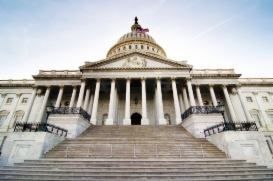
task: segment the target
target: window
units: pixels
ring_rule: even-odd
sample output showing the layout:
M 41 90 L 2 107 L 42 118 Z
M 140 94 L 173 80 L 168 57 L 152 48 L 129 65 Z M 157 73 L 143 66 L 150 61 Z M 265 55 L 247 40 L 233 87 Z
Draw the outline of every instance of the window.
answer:
M 272 123 L 273 123 L 273 114 L 269 114 L 269 117 Z
M 209 105 L 209 102 L 208 101 L 204 101 L 203 104 L 205 105 Z
M 255 122 L 257 122 L 261 125 L 262 125 L 258 114 L 255 113 L 251 115 L 253 116 Z
M 138 49 L 137 45 L 135 45 L 135 49 Z
M 124 45 L 123 50 L 126 50 L 126 47 Z
M 120 51 L 120 48 L 117 50 Z
M 0 125 L 1 127 L 3 123 L 6 118 L 6 115 L 0 115 Z
M 144 49 L 144 47 L 145 46 L 141 45 L 141 49 Z
M 28 102 L 28 98 L 23 98 L 21 103 L 24 104 L 26 104 Z
M 268 102 L 268 101 L 267 97 L 262 97 L 263 102 Z
M 130 44 L 129 49 L 131 49 L 131 45 Z
M 24 115 L 24 111 L 20 110 L 19 110 L 15 112 L 13 118 L 10 123 L 9 126 L 9 128 L 13 128 L 14 127 L 16 123 L 21 122 L 22 119 Z
M 152 48 L 152 51 L 154 51 L 154 48 Z
M 8 104 L 12 103 L 13 99 L 14 98 L 8 98 L 6 103 L 10 103 Z
M 147 46 L 147 50 L 149 50 L 149 46 Z
M 247 102 L 253 102 L 251 97 L 246 97 Z

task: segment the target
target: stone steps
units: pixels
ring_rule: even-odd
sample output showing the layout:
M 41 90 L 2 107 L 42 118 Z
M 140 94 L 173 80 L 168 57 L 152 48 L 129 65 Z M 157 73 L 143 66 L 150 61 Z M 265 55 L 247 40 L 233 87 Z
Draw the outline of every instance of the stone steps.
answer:
M 183 128 L 179 126 L 92 126 L 75 139 L 67 139 L 51 150 L 41 159 L 35 160 L 26 160 L 22 163 L 15 163 L 14 166 L 5 166 L 0 172 L 0 176 L 1 180 L 146 180 L 248 180 L 273 180 L 273 170 L 269 169 L 265 166 L 257 166 L 253 163 L 248 163 L 243 160 L 232 160 L 227 158 L 224 152 L 218 149 L 205 139 L 197 139 L 193 137 Z

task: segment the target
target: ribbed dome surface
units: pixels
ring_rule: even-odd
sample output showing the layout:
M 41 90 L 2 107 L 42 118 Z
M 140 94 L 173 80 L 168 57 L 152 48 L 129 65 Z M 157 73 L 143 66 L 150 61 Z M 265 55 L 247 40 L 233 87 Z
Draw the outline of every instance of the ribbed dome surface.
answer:
M 119 43 L 123 41 L 132 40 L 136 40 L 134 39 L 138 40 L 141 39 L 153 42 L 154 43 L 156 43 L 156 41 L 152 38 L 153 37 L 147 34 L 141 34 L 137 33 L 137 34 L 134 32 L 130 32 L 128 33 L 127 33 L 120 38 L 117 43 Z

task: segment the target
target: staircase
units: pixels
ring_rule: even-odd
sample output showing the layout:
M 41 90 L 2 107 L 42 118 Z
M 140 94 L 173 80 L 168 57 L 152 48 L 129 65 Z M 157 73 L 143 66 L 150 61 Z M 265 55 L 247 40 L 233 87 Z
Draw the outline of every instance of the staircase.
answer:
M 192 137 L 182 126 L 92 126 L 76 139 L 67 139 L 44 155 L 43 159 L 33 160 L 27 160 L 23 163 L 17 163 L 13 166 L 5 166 L 0 173 L 1 180 L 132 180 L 130 179 L 139 180 L 147 179 L 156 180 L 258 180 L 273 180 L 273 171 L 264 166 L 258 166 L 253 163 L 247 163 L 243 160 L 232 160 L 227 158 L 225 154 L 205 139 L 199 139 Z

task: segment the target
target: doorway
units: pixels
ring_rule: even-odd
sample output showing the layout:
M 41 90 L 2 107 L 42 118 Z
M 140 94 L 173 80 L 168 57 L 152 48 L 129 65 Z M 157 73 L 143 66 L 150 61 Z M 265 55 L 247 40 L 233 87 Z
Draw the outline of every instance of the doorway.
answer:
M 131 125 L 141 125 L 141 120 L 142 116 L 138 113 L 135 113 L 131 115 Z

